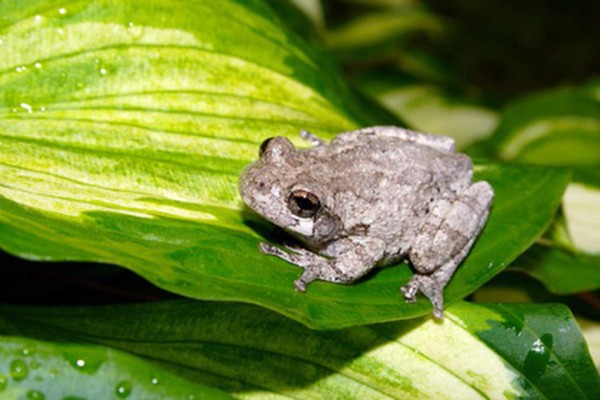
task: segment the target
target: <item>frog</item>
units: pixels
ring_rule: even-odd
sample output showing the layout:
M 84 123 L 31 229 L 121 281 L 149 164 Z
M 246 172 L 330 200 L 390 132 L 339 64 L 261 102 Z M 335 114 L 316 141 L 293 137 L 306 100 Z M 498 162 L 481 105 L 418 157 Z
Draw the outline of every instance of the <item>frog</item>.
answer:
M 305 130 L 299 133 L 309 147 L 295 146 L 286 136 L 274 136 L 263 141 L 259 148 L 259 158 L 244 169 L 239 178 L 239 192 L 244 203 L 253 211 L 291 235 L 299 243 L 278 245 L 261 242 L 258 249 L 261 253 L 277 257 L 304 270 L 294 284 L 297 291 L 304 292 L 310 283 L 317 280 L 340 284 L 352 284 L 375 268 L 407 262 L 414 272 L 413 277 L 399 289 L 408 303 L 415 303 L 420 292 L 431 301 L 434 318 L 443 319 L 443 290 L 468 254 L 486 224 L 494 198 L 493 188 L 486 180 L 473 181 L 473 161 L 466 155 L 455 151 L 455 141 L 451 137 L 423 133 L 395 126 L 374 126 L 339 133 L 329 142 Z

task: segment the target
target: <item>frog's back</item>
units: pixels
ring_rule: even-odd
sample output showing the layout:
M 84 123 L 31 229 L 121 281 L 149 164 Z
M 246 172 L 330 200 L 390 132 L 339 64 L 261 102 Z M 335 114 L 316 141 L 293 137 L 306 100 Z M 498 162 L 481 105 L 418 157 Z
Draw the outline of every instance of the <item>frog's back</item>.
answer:
M 431 207 L 442 198 L 451 201 L 472 182 L 472 163 L 467 156 L 393 138 L 376 138 L 361 145 L 351 144 L 311 149 L 313 155 L 311 173 L 314 179 L 327 185 L 329 191 L 334 194 L 335 205 L 347 233 L 357 232 L 367 226 L 369 235 L 380 237 L 388 244 L 388 254 L 399 255 L 408 249 L 409 243 L 420 227 Z
M 404 193 L 406 189 L 412 193 L 430 188 L 434 190 L 462 186 L 464 182 L 470 183 L 472 175 L 472 163 L 467 156 L 393 138 L 374 138 L 362 144 L 352 143 L 314 148 L 310 150 L 313 156 L 311 174 L 317 181 L 326 182 L 332 190 L 342 191 L 349 189 L 366 198 L 383 197 L 399 190 Z M 378 189 L 384 189 L 382 193 Z

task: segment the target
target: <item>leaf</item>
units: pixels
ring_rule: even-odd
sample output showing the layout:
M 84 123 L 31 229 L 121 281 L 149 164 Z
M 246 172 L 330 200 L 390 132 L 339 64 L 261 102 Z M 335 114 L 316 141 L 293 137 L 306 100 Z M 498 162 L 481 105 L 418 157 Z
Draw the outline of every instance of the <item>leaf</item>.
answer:
M 587 344 L 592 358 L 596 365 L 596 369 L 600 372 L 600 322 L 581 318 L 577 318 L 577 322 L 579 326 Z
M 133 400 L 154 398 L 167 399 L 232 399 L 221 391 L 190 382 L 160 368 L 148 362 L 120 351 L 96 345 L 85 344 L 53 343 L 23 338 L 1 336 L 0 341 L 0 393 L 3 399 L 96 399 L 125 398 Z
M 575 89 L 558 89 L 533 95 L 512 103 L 506 108 L 501 117 L 501 122 L 493 137 L 492 144 L 503 159 L 540 164 L 588 167 L 600 165 L 600 99 L 597 94 L 598 89 L 593 87 L 584 87 Z
M 197 299 L 244 301 L 268 307 L 316 328 L 333 328 L 413 317 L 430 312 L 427 300 L 405 305 L 398 290 L 412 275 L 407 267 L 383 269 L 361 283 L 348 287 L 316 282 L 305 295 L 293 292 L 292 281 L 300 274 L 297 268 L 256 251 L 263 236 L 280 241 L 260 219 L 244 210 L 237 192 L 238 173 L 255 158 L 259 143 L 269 135 L 285 135 L 298 142 L 297 131 L 307 128 L 324 135 L 354 127 L 359 116 L 336 71 L 311 59 L 313 51 L 278 23 L 275 15 L 260 1 L 239 3 L 235 1 L 179 3 L 175 8 L 157 0 L 77 3 L 59 8 L 40 1 L 23 2 L 22 9 L 0 3 L 0 12 L 8 22 L 1 37 L 11 56 L 0 60 L 0 101 L 5 107 L 0 117 L 0 247 L 28 259 L 97 261 L 124 266 L 166 290 Z M 467 296 L 524 251 L 547 228 L 569 175 L 562 170 L 481 164 L 476 178 L 489 180 L 496 192 L 495 204 L 485 232 L 445 293 L 448 304 Z
M 586 253 L 600 256 L 600 174 L 591 172 L 586 174 L 579 171 L 573 182 L 569 184 L 565 193 L 562 207 L 565 218 L 566 229 L 568 230 L 573 246 L 577 249 Z
M 566 307 L 552 304 L 538 305 L 529 304 L 493 305 L 486 306 L 497 315 L 484 321 L 481 316 L 471 313 L 469 308 L 475 306 L 462 303 L 455 308 L 465 329 L 476 331 L 476 335 L 491 349 L 501 355 L 509 365 L 523 372 L 520 381 L 533 398 L 596 398 L 600 393 L 600 380 L 596 372 L 584 341 L 580 340 L 580 333 L 573 317 Z M 579 357 L 573 357 L 574 354 L 584 355 Z
M 510 269 L 521 271 L 526 273 L 541 281 L 550 292 L 557 294 L 572 294 L 587 291 L 592 291 L 600 288 L 600 257 L 583 254 L 574 254 L 558 248 L 540 245 L 535 245 L 517 259 L 510 267 Z
M 99 344 L 124 350 L 149 359 L 191 381 L 213 386 L 245 398 L 358 398 L 381 399 L 427 398 L 446 399 L 495 398 L 594 399 L 600 394 L 598 376 L 573 318 L 563 305 L 488 305 L 459 303 L 448 309 L 443 324 L 428 318 L 371 326 L 358 327 L 335 331 L 314 331 L 269 311 L 249 305 L 184 301 L 120 306 L 52 308 L 1 307 L 1 331 L 57 340 Z
M 483 107 L 469 104 L 450 98 L 433 85 L 413 84 L 407 84 L 379 90 L 370 94 L 374 97 L 415 130 L 454 137 L 458 148 L 463 148 L 475 141 L 483 139 L 490 135 L 498 123 L 498 116 L 492 111 Z
M 201 223 L 183 216 L 179 219 L 162 216 L 146 218 L 124 214 L 94 211 L 86 212 L 79 223 L 22 207 L 10 202 L 0 200 L 1 210 L 12 217 L 1 224 L 0 241 L 14 253 L 57 260 L 105 261 L 128 267 L 163 288 L 189 297 L 220 300 L 240 300 L 266 306 L 311 326 L 324 329 L 413 317 L 429 312 L 430 304 L 423 298 L 415 304 L 404 304 L 398 289 L 410 279 L 411 273 L 407 267 L 383 269 L 359 284 L 344 286 L 319 282 L 314 283 L 306 294 L 295 293 L 291 283 L 298 275 L 298 269 L 272 257 L 265 257 L 257 251 L 258 237 L 242 224 L 239 214 L 213 209 L 222 222 Z M 446 291 L 446 300 L 448 304 L 467 295 L 499 272 L 529 246 L 545 229 L 551 219 L 569 174 L 562 171 L 543 168 L 539 169 L 490 165 L 481 169 L 479 178 L 489 180 L 496 190 L 496 202 L 486 228 L 469 257 L 459 269 Z
M 376 46 L 383 42 L 387 42 L 393 39 L 404 39 L 416 33 L 424 33 L 430 35 L 439 34 L 442 30 L 441 24 L 437 17 L 417 6 L 408 5 L 404 7 L 392 7 L 378 11 L 367 13 L 350 21 L 344 25 L 329 32 L 327 39 L 328 44 L 334 51 L 338 51 L 361 48 L 367 48 Z
M 534 246 L 522 255 L 509 268 L 524 272 L 541 281 L 550 292 L 557 294 L 570 294 L 600 289 L 600 180 L 596 174 L 579 170 L 574 177 L 574 181 L 569 184 L 563 197 L 562 210 L 564 217 L 556 221 L 553 228 L 539 244 Z

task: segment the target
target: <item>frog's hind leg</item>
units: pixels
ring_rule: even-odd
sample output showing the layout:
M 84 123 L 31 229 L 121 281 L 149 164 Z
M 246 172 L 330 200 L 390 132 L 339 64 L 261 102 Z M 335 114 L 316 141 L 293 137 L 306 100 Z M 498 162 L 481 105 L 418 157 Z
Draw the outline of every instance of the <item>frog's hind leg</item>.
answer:
M 416 271 L 415 276 L 401 289 L 407 301 L 412 302 L 416 301 L 416 295 L 419 290 L 430 299 L 434 307 L 434 315 L 441 319 L 443 315 L 443 289 L 450 279 L 456 269 L 467 255 L 486 222 L 493 197 L 493 190 L 487 182 L 481 181 L 472 185 L 466 190 L 451 204 L 442 202 L 440 207 L 432 212 L 414 241 L 409 252 L 409 258 Z

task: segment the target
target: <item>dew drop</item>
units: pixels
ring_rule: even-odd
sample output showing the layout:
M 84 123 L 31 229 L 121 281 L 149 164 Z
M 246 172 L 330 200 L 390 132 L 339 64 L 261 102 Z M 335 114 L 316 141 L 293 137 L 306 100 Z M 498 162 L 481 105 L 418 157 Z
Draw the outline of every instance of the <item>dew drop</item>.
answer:
M 130 381 L 122 381 L 117 384 L 115 391 L 115 394 L 120 398 L 125 398 L 129 396 L 131 392 L 132 386 Z
M 23 348 L 22 350 L 22 354 L 25 356 L 27 356 L 31 354 L 31 351 L 27 348 Z M 29 106 L 25 103 L 21 103 L 22 108 L 24 104 L 27 106 Z M 30 105 L 29 108 L 31 108 Z
M 40 112 L 41 110 L 42 112 L 47 110 L 46 109 L 44 106 L 41 106 L 40 108 Z
M 70 353 L 66 352 L 64 355 L 65 359 L 68 364 L 79 372 L 87 374 L 95 374 L 102 364 L 102 360 L 91 357 L 85 357 L 78 353 Z
M 36 22 L 40 22 L 42 20 L 42 16 L 41 15 L 37 15 L 34 17 Z
M 24 379 L 28 376 L 28 370 L 27 366 L 25 362 L 21 360 L 15 360 L 11 363 L 10 368 L 10 374 L 13 379 L 17 381 L 20 381 Z
M 42 64 L 38 62 L 37 61 L 34 65 L 35 68 L 40 69 L 42 68 Z
M 153 377 L 151 381 L 151 382 L 153 385 L 157 385 L 159 382 L 159 380 L 157 378 Z
M 6 388 L 8 384 L 8 379 L 6 376 L 2 375 L 0 375 L 0 391 L 4 391 Z
M 58 11 L 59 14 L 64 15 L 68 12 L 67 11 L 65 8 L 60 8 Z
M 132 40 L 136 41 L 140 39 L 144 34 L 144 27 L 140 25 L 137 25 L 130 21 L 127 25 L 128 29 L 128 32 L 132 39 Z
M 45 398 L 44 394 L 41 392 L 37 390 L 29 390 L 26 395 L 27 399 L 30 400 L 44 400 Z
M 0 45 L 4 43 L 3 41 L 4 40 L 0 38 Z
M 107 74 L 107 70 L 104 68 L 100 68 L 99 71 L 100 75 L 102 75 L 102 76 Z

